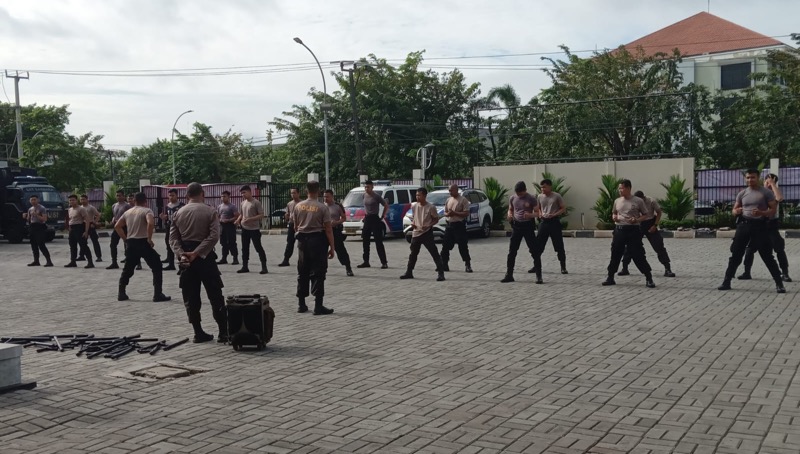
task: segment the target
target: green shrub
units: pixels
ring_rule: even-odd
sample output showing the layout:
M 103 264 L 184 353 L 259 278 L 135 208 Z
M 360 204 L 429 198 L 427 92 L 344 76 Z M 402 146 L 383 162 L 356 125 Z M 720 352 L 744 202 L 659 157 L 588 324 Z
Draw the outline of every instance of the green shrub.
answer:
M 109 192 L 105 193 L 105 199 L 103 207 L 100 211 L 101 217 L 100 221 L 104 223 L 110 223 L 113 216 L 112 207 L 115 202 L 116 204 L 116 195 L 117 187 L 116 185 L 112 185 Z
M 509 190 L 500 184 L 498 180 L 492 177 L 489 177 L 483 180 L 483 186 L 493 212 L 493 218 L 492 229 L 502 229 L 508 208 L 508 194 Z
M 663 211 L 670 220 L 680 221 L 685 219 L 692 211 L 694 207 L 693 193 L 691 189 L 685 188 L 685 180 L 676 175 L 672 175 L 668 184 L 660 183 L 666 190 L 666 198 L 657 200 Z
M 612 175 L 601 175 L 602 187 L 598 188 L 600 195 L 595 204 L 591 209 L 595 212 L 600 223 L 607 224 L 613 224 L 612 215 L 614 202 L 619 196 L 618 187 L 622 180 L 622 179 Z
M 694 221 L 689 219 L 679 220 L 666 219 L 661 221 L 659 225 L 661 228 L 669 230 L 676 230 L 679 228 L 694 228 Z

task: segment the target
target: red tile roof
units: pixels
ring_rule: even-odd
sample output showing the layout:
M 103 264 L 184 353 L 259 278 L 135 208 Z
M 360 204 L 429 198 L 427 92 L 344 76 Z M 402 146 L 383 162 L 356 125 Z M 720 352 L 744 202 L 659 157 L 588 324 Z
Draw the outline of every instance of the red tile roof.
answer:
M 674 48 L 678 48 L 683 56 L 693 56 L 780 45 L 784 43 L 748 29 L 706 12 L 700 13 L 668 26 L 625 45 L 628 50 L 633 52 L 638 47 L 642 47 L 647 55 L 651 55 L 660 52 L 671 54 Z

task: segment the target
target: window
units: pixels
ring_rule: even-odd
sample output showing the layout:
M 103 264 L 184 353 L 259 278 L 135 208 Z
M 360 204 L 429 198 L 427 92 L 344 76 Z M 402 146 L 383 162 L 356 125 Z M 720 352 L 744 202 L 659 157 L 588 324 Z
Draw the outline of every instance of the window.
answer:
M 394 204 L 395 202 L 395 192 L 394 190 L 390 190 L 388 191 L 387 191 L 384 197 L 384 198 L 389 205 Z
M 751 65 L 750 61 L 745 63 L 742 63 L 726 65 L 721 66 L 721 89 L 724 90 L 741 89 L 750 87 L 751 83 L 749 76 L 751 72 Z
M 397 203 L 401 204 L 405 204 L 410 203 L 409 193 L 408 190 L 398 190 L 396 191 L 397 195 Z
M 480 203 L 481 201 L 480 195 L 478 193 L 474 192 L 473 192 L 469 194 L 468 198 L 471 204 L 472 203 Z

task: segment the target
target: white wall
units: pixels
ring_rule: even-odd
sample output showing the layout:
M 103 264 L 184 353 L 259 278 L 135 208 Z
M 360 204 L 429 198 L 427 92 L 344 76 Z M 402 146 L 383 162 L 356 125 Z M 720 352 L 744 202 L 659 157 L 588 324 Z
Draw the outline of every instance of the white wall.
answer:
M 565 177 L 564 185 L 571 187 L 564 201 L 573 209 L 567 218 L 570 229 L 595 229 L 598 221 L 591 208 L 599 197 L 601 184 L 601 175 L 608 174 L 632 180 L 633 191 L 642 190 L 649 197 L 664 198 L 666 191 L 659 183 L 667 183 L 671 175 L 678 175 L 686 181 L 686 187 L 694 191 L 694 158 L 688 158 L 618 161 L 603 161 L 503 166 L 486 166 L 474 168 L 474 180 L 477 187 L 484 189 L 483 179 L 494 176 L 503 186 L 509 188 L 509 195 L 513 194 L 513 188 L 517 181 L 524 181 L 530 192 L 535 193 L 533 182 L 541 181 L 543 172 L 548 171 L 556 177 Z M 584 225 L 581 224 L 581 213 L 584 218 Z

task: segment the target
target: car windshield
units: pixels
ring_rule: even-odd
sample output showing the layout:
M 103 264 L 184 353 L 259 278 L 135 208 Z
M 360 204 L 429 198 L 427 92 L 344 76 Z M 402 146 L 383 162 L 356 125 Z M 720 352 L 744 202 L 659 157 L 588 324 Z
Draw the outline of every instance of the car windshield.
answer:
M 449 193 L 430 193 L 427 197 L 427 202 L 437 206 L 441 206 L 445 205 L 446 201 L 450 197 Z
M 343 206 L 347 207 L 360 206 L 364 206 L 364 199 L 365 191 L 350 191 L 343 201 Z M 382 191 L 374 190 L 374 193 L 378 195 L 382 195 Z
M 36 195 L 38 196 L 40 203 L 46 204 L 55 203 L 63 203 L 63 201 L 60 193 L 51 188 L 45 187 L 28 187 L 24 188 L 23 203 L 29 206 L 29 200 L 31 196 Z

